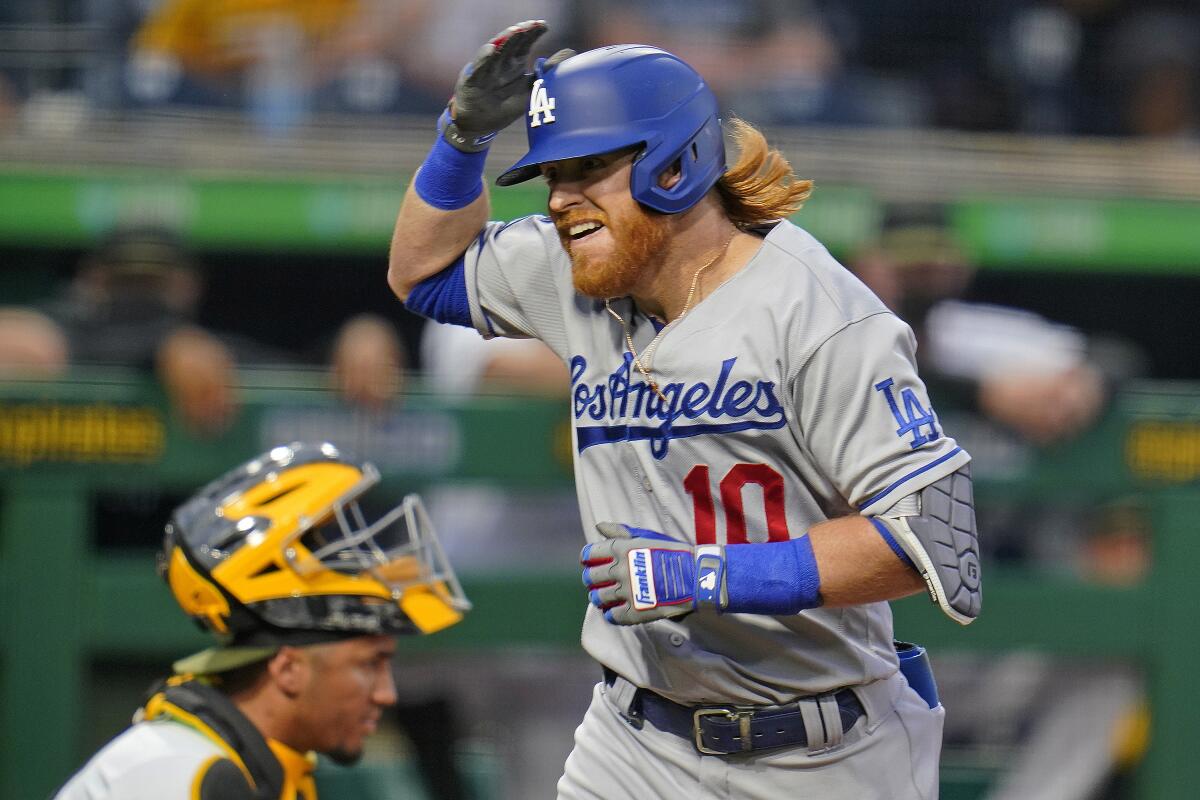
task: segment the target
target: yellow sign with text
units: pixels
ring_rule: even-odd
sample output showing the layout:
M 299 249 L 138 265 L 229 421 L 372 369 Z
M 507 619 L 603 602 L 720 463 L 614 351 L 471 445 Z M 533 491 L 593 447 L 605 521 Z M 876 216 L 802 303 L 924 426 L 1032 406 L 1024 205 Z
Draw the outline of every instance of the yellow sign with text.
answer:
M 1200 478 L 1200 423 L 1186 422 L 1159 421 L 1155 422 L 1137 422 L 1130 427 L 1126 442 L 1126 462 L 1131 472 L 1139 478 L 1156 479 L 1174 482 L 1187 482 Z
M 165 424 L 160 411 L 153 407 L 112 405 L 108 404 L 0 403 L 0 464 L 23 466 L 41 462 L 68 463 L 144 463 L 154 461 L 162 455 L 165 445 Z

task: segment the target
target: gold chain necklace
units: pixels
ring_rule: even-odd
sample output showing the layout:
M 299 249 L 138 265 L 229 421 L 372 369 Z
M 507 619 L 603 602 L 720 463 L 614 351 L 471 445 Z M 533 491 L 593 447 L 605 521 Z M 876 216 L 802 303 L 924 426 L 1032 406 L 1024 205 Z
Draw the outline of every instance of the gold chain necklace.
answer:
M 605 308 L 622 326 L 626 345 L 633 358 L 633 363 L 651 388 L 663 403 L 667 404 L 667 399 L 655 380 L 650 376 L 652 358 L 662 338 L 669 328 L 684 318 L 690 308 L 695 296 L 701 274 L 723 257 L 737 232 L 736 229 L 716 255 L 695 272 L 683 307 L 678 316 L 658 331 L 653 339 L 640 356 L 634 347 L 629 326 L 623 318 L 612 308 L 608 299 L 605 300 Z

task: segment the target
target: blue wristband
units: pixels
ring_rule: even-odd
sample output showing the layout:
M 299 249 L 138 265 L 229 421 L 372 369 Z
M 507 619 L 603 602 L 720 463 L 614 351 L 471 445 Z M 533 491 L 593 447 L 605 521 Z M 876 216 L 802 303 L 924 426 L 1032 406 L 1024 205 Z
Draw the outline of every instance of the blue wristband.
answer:
M 476 153 L 465 153 L 457 149 L 439 135 L 432 149 L 419 169 L 414 182 L 414 188 L 418 196 L 426 203 L 441 210 L 452 211 L 465 207 L 479 197 L 483 190 L 483 174 L 487 153 L 486 149 Z
M 781 615 L 789 615 L 821 605 L 820 582 L 817 565 L 809 537 L 805 535 L 789 541 L 734 545 L 725 547 L 727 603 L 723 611 L 727 613 L 751 613 Z

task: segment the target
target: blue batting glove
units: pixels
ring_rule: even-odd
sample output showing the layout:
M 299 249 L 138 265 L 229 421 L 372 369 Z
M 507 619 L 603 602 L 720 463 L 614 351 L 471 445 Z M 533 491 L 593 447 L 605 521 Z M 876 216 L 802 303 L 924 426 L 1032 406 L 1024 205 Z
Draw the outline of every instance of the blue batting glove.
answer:
M 581 553 L 584 585 L 589 589 L 589 601 L 602 610 L 609 623 L 628 625 L 684 615 L 704 606 L 719 611 L 725 606 L 725 549 L 719 545 L 692 546 L 655 531 L 607 522 L 597 524 L 597 530 L 605 540 L 584 547 Z

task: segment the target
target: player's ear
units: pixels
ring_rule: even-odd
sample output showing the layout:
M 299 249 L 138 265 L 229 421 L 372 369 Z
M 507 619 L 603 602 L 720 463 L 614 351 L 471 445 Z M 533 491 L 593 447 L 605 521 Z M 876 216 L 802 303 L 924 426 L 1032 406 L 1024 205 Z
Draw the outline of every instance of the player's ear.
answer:
M 267 669 L 273 683 L 286 695 L 294 697 L 303 691 L 313 670 L 312 658 L 313 654 L 310 648 L 283 646 L 268 663 Z
M 659 175 L 658 182 L 660 188 L 669 190 L 675 186 L 682 178 L 682 171 L 681 160 L 677 159 L 676 161 Z

